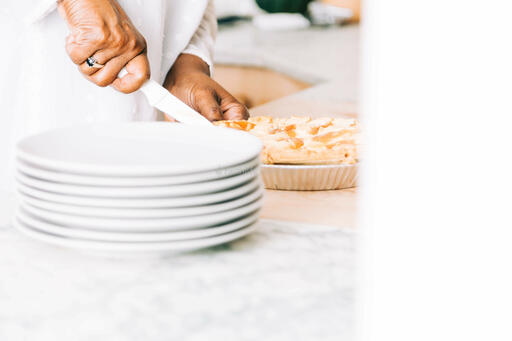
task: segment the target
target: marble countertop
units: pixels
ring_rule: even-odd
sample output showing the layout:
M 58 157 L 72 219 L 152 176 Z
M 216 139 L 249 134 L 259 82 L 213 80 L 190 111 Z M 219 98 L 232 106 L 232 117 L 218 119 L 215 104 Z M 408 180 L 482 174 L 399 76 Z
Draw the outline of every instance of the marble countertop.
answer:
M 353 300 L 353 232 L 347 229 L 328 226 L 261 220 L 257 232 L 241 240 L 223 246 L 196 252 L 174 255 L 159 259 L 105 259 L 43 244 L 26 238 L 11 228 L 0 228 L 0 269 L 2 273 L 0 284 L 0 340 L 68 341 L 93 340 L 125 341 L 132 340 L 158 341 L 162 340 L 323 340 L 349 340 L 351 335 Z

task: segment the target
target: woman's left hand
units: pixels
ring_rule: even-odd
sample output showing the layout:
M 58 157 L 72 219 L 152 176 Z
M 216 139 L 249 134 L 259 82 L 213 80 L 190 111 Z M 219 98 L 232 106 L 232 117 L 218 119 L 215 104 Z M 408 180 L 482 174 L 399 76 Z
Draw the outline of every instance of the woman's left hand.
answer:
M 167 75 L 164 85 L 170 92 L 211 121 L 224 120 L 239 120 L 246 119 L 250 116 L 246 107 L 235 99 L 229 92 L 211 78 L 209 72 L 209 66 L 201 59 L 193 55 L 185 54 L 181 54 Z

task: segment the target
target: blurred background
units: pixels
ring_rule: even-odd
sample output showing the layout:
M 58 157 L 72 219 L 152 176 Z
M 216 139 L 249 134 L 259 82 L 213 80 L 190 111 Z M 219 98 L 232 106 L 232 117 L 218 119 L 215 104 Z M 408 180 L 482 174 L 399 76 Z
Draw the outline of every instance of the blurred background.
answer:
M 232 93 L 250 109 L 252 114 L 270 114 L 274 116 L 305 115 L 338 116 L 357 111 L 358 93 L 359 29 L 360 0 L 215 0 L 219 26 L 215 57 L 216 66 L 214 78 Z
M 216 8 L 219 24 L 219 30 L 216 45 L 214 78 L 249 108 L 251 116 L 266 115 L 276 117 L 304 116 L 323 117 L 359 118 L 359 97 L 360 31 L 359 26 L 360 4 L 358 0 L 216 0 Z M 263 210 L 263 214 L 272 219 L 289 219 L 296 216 L 296 211 L 311 212 L 312 201 L 316 202 L 317 214 L 305 214 L 300 218 L 306 222 L 339 225 L 341 221 L 347 226 L 355 226 L 357 208 L 355 188 L 342 191 L 328 192 L 312 192 L 307 196 L 298 196 L 288 191 L 270 191 L 266 197 L 267 206 Z M 272 209 L 279 206 L 279 210 Z

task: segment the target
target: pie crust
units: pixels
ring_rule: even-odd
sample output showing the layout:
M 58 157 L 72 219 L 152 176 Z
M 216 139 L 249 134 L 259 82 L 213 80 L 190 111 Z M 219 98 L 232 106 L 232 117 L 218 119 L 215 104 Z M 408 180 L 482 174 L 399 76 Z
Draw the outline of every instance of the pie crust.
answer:
M 268 116 L 258 116 L 243 120 L 216 121 L 214 125 L 246 131 L 261 139 L 264 145 L 261 156 L 263 164 L 303 164 L 307 165 L 320 164 L 355 164 L 358 160 L 356 139 L 359 128 L 358 122 L 354 119 L 330 118 L 317 118 L 293 116 L 289 118 L 275 118 Z

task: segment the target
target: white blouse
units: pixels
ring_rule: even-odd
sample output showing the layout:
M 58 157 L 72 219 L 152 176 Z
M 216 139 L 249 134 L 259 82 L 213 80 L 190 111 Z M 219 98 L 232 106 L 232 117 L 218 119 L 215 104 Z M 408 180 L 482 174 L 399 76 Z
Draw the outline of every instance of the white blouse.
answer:
M 0 223 L 8 210 L 4 208 L 7 201 L 12 202 L 13 153 L 15 144 L 21 137 L 48 129 L 90 122 L 156 120 L 157 114 L 140 93 L 123 94 L 110 87 L 101 88 L 85 79 L 68 57 L 65 50 L 65 38 L 69 32 L 66 22 L 56 13 L 56 0 L 23 0 L 19 1 L 9 1 L 0 8 L 0 27 L 4 39 L 0 59 L 0 64 L 3 70 L 0 80 Z M 196 55 L 212 66 L 212 52 L 217 28 L 213 0 L 117 0 L 146 40 L 151 70 L 151 78 L 161 83 L 179 54 L 183 52 Z

